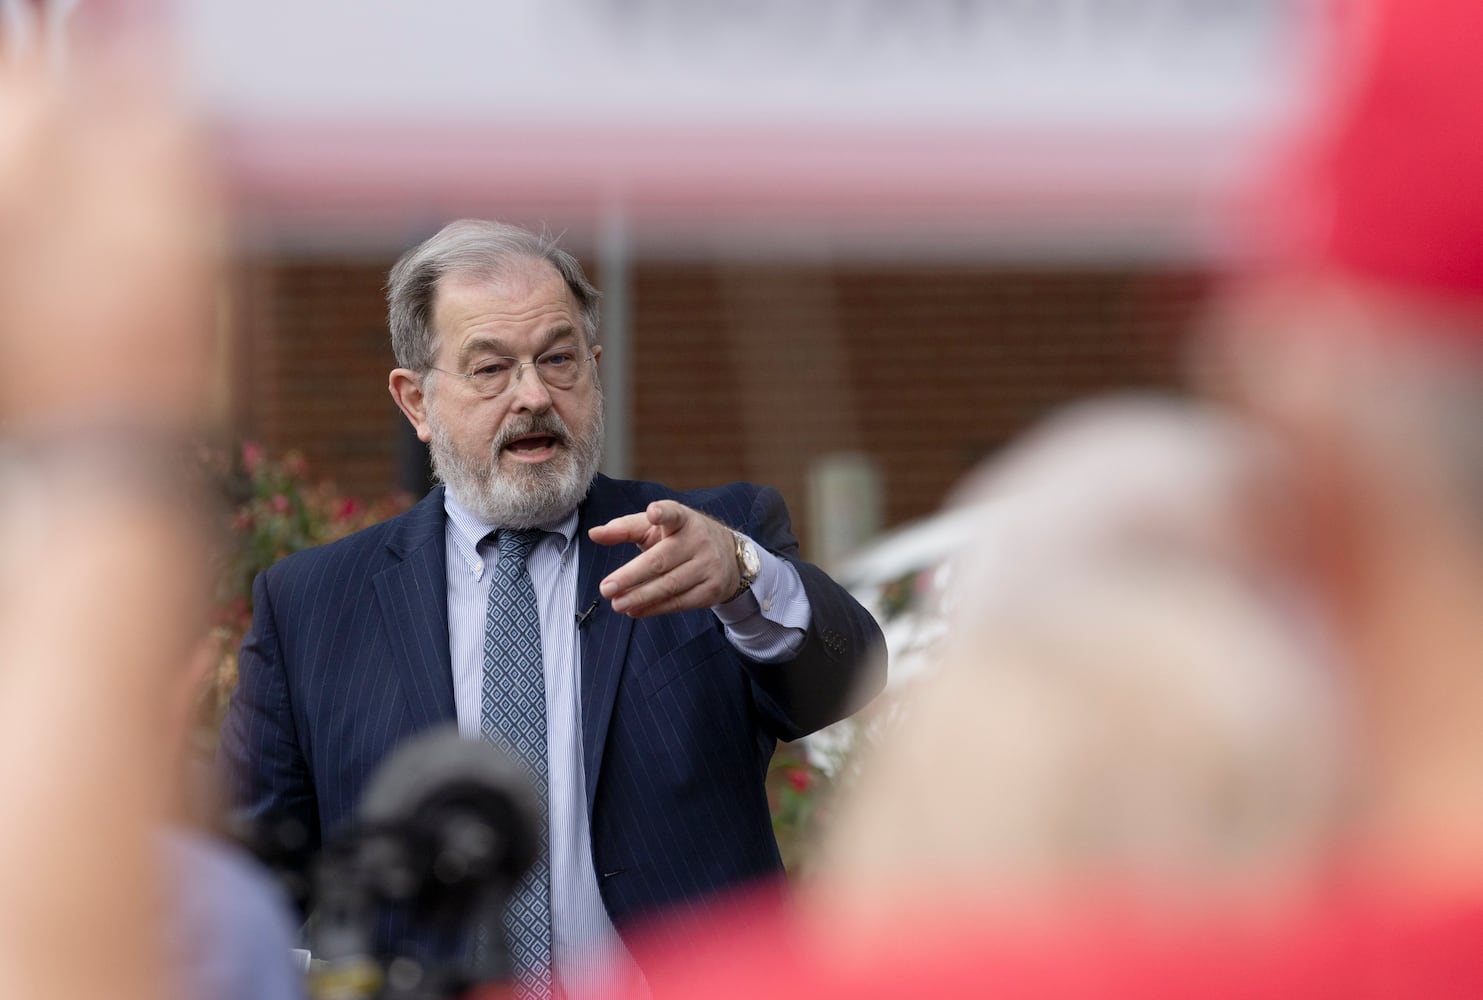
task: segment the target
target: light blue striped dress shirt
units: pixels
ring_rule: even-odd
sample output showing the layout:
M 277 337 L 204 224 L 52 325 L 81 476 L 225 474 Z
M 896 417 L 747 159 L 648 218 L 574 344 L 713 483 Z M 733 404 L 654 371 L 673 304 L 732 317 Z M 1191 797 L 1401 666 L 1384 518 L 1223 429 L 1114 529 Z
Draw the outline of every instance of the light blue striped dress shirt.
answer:
M 571 997 L 598 996 L 638 975 L 604 909 L 592 860 L 581 741 L 580 648 L 575 620 L 578 571 L 577 512 L 551 524 L 527 559 L 540 613 L 545 676 L 550 789 L 549 816 L 554 966 L 560 987 Z M 460 733 L 467 738 L 480 738 L 484 635 L 490 572 L 498 557 L 495 545 L 480 543 L 496 528 L 473 515 L 445 490 L 449 635 L 456 709 Z M 750 659 L 779 663 L 795 655 L 805 638 L 811 612 L 802 584 L 794 567 L 758 547 L 762 568 L 751 590 L 736 600 L 714 609 L 733 645 Z

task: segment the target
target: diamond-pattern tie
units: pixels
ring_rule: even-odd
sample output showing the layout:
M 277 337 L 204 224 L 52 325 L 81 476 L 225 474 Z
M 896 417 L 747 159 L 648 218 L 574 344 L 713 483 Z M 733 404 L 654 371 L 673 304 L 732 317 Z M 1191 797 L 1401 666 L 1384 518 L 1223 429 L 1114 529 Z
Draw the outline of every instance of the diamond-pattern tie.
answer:
M 549 850 L 545 819 L 549 790 L 545 687 L 538 605 L 525 559 L 543 532 L 502 529 L 497 533 L 498 557 L 490 584 L 485 632 L 481 724 L 482 737 L 505 749 L 527 767 L 542 807 L 541 849 L 536 863 L 515 889 L 504 919 L 516 981 L 523 996 L 548 997 L 552 991 Z

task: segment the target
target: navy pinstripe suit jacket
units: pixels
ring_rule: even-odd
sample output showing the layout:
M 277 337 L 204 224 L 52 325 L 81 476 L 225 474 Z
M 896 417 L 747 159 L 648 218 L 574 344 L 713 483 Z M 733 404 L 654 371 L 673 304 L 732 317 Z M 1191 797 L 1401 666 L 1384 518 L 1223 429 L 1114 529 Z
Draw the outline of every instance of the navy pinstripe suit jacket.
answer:
M 604 600 L 582 628 L 580 692 L 583 750 L 594 861 L 605 905 L 620 932 L 638 916 L 781 871 L 762 780 L 777 739 L 792 740 L 842 717 L 883 685 L 885 662 L 878 626 L 866 611 L 818 568 L 802 561 L 779 493 L 746 483 L 690 492 L 598 476 L 580 510 L 577 608 L 593 603 L 601 579 L 635 555 L 633 546 L 602 547 L 587 539 L 587 529 L 666 497 L 709 514 L 789 561 L 799 572 L 812 609 L 812 624 L 798 657 L 783 665 L 756 664 L 737 653 L 708 609 L 636 621 L 614 613 Z M 312 832 L 313 847 L 352 818 L 364 784 L 377 765 L 407 736 L 456 720 L 447 623 L 445 516 L 441 486 L 410 511 L 345 539 L 283 560 L 256 580 L 254 621 L 241 649 L 240 678 L 223 730 L 219 754 L 232 798 L 252 819 L 293 816 Z

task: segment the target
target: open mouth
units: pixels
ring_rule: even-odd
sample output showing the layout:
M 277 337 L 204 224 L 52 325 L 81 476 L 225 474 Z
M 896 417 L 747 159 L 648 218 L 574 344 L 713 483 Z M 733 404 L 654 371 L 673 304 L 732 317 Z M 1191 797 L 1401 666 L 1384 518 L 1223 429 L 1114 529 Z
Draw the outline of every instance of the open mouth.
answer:
M 553 456 L 559 442 L 555 436 L 543 434 L 536 434 L 515 438 L 506 445 L 503 451 L 522 461 L 541 461 Z

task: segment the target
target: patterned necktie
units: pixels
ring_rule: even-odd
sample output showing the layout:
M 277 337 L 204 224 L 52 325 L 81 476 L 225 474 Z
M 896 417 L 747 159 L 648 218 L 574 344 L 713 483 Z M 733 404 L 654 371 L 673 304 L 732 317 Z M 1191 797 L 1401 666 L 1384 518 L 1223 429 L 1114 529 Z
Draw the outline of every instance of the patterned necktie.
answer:
M 506 750 L 527 767 L 542 807 L 541 851 L 535 864 L 516 887 L 504 918 L 516 982 L 524 996 L 547 997 L 552 993 L 550 890 L 548 839 L 545 820 L 549 789 L 545 694 L 540 621 L 534 587 L 525 561 L 543 532 L 501 529 L 497 535 L 499 558 L 493 571 L 489 593 L 484 650 L 481 726 L 483 738 Z

